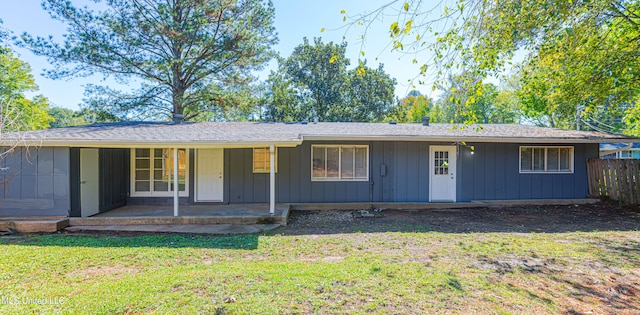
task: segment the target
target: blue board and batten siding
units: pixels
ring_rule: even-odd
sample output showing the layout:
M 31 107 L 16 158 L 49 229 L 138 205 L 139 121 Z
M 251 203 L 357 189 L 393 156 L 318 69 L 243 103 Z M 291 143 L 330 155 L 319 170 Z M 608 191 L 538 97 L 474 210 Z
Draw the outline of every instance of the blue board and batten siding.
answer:
M 69 148 L 59 147 L 47 147 L 33 148 L 17 147 L 12 154 L 7 155 L 0 166 L 3 170 L 0 179 L 2 183 L 0 191 L 0 215 L 5 216 L 68 216 L 70 207 L 70 181 L 69 177 L 70 161 Z
M 297 148 L 278 148 L 278 171 L 276 175 L 276 186 L 277 202 L 298 203 L 380 202 L 428 202 L 428 154 L 429 146 L 423 142 L 305 142 Z M 312 144 L 338 144 L 369 145 L 369 181 L 311 181 L 311 148 Z M 252 149 L 225 149 L 225 201 L 233 203 L 269 202 L 269 174 L 252 172 Z M 382 174 L 384 166 L 386 166 L 386 174 Z
M 588 185 L 586 159 L 591 158 L 598 158 L 599 154 L 598 144 L 577 144 L 571 145 L 574 149 L 574 172 L 570 174 L 534 174 L 520 173 L 519 166 L 519 147 L 528 144 L 500 143 L 466 143 L 470 146 L 473 145 L 475 149 L 473 156 L 469 148 L 461 147 L 458 160 L 457 191 L 458 201 L 483 200 L 553 199 L 579 199 L 588 197 Z M 535 146 L 541 144 L 529 144 Z
M 276 175 L 277 202 L 292 203 L 386 202 L 429 202 L 429 145 L 447 145 L 443 143 L 377 141 L 373 142 L 306 142 L 297 148 L 278 148 L 278 171 Z M 588 194 L 586 158 L 598 158 L 598 144 L 574 144 L 574 172 L 570 174 L 519 174 L 519 147 L 527 144 L 501 143 L 466 143 L 475 147 L 473 156 L 468 147 L 459 146 L 457 169 L 457 201 L 486 200 L 547 199 L 571 199 L 586 198 Z M 311 181 L 311 144 L 338 144 L 369 145 L 370 181 Z M 225 203 L 263 203 L 269 201 L 269 174 L 252 172 L 252 149 L 225 149 Z
M 0 175 L 0 216 L 80 216 L 80 149 L 64 147 L 16 147 L 13 154 L 7 155 L 0 166 L 3 170 Z M 99 149 L 99 211 L 103 212 L 126 204 L 126 199 L 128 192 L 128 160 L 129 149 Z
M 391 141 L 347 142 L 306 141 L 298 147 L 278 149 L 278 171 L 276 175 L 276 200 L 281 203 L 397 202 L 429 202 L 429 146 L 448 143 Z M 457 201 L 462 202 L 473 200 L 562 199 L 584 198 L 588 196 L 586 158 L 598 158 L 598 144 L 574 144 L 574 172 L 570 174 L 520 174 L 519 169 L 519 147 L 523 144 L 507 143 L 466 143 L 475 147 L 474 154 L 470 154 L 470 147 L 460 146 L 458 151 L 457 170 Z M 0 167 L 10 169 L 2 174 L 0 180 L 8 182 L 0 191 L 0 216 L 32 216 L 39 215 L 58 216 L 79 215 L 79 152 L 77 148 L 59 147 L 41 147 L 37 148 L 16 148 L 15 152 L 4 160 Z M 311 148 L 312 144 L 345 144 L 369 146 L 369 181 L 311 181 Z M 269 173 L 253 173 L 253 149 L 224 149 L 224 203 L 265 203 L 269 201 Z M 100 211 L 126 204 L 170 204 L 172 198 L 124 198 L 129 189 L 129 149 L 101 149 Z M 191 150 L 189 165 L 190 178 L 189 197 L 180 198 L 182 204 L 192 204 L 194 193 L 194 151 Z M 121 174 L 117 174 L 119 169 L 123 169 Z
M 304 143 L 300 146 L 293 148 L 278 148 L 278 165 L 276 177 L 276 193 L 277 202 L 302 203 L 331 202 L 355 202 L 369 200 L 370 193 L 368 181 L 339 182 L 335 181 L 311 181 L 311 143 Z M 269 202 L 269 173 L 253 173 L 253 154 L 252 149 L 225 149 L 225 179 L 225 188 L 227 200 L 232 203 L 244 203 Z

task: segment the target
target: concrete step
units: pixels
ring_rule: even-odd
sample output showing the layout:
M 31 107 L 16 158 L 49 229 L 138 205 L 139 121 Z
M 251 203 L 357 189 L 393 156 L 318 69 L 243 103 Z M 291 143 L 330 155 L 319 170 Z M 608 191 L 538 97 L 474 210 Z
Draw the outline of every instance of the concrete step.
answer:
M 199 225 L 222 224 L 243 224 L 247 225 L 254 224 L 273 224 L 286 225 L 287 221 L 287 217 L 283 216 L 271 216 L 268 215 L 264 216 L 181 216 L 175 217 L 171 216 L 145 217 L 99 217 L 77 218 L 69 218 L 69 226 L 115 226 L 138 225 Z
M 46 220 L 34 219 L 29 219 L 11 220 L 13 221 L 6 220 L 0 221 L 0 230 L 5 231 L 11 229 L 16 231 L 20 233 L 50 233 L 58 231 L 65 228 L 65 227 L 69 226 L 69 219 L 63 219 Z
M 207 234 L 216 234 L 220 235 L 233 234 L 251 234 L 271 230 L 281 226 L 280 224 L 144 224 L 142 225 L 85 225 L 71 226 L 64 229 L 67 231 L 73 232 L 92 231 L 127 232 L 171 233 Z

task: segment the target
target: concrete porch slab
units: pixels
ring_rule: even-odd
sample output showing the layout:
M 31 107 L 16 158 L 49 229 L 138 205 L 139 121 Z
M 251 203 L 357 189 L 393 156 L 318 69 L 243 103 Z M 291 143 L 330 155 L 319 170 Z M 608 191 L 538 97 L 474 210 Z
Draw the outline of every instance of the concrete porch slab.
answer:
M 179 216 L 189 216 L 193 217 L 198 216 L 270 216 L 268 204 L 208 204 L 180 205 Z M 98 214 L 92 217 L 172 217 L 174 213 L 172 205 L 128 205 L 123 207 L 118 208 Z M 289 205 L 285 204 L 277 204 L 274 216 L 281 216 L 289 209 Z
M 289 213 L 289 205 L 278 204 L 276 207 L 274 216 L 269 214 L 269 206 L 265 204 L 235 204 L 231 205 L 185 205 L 180 207 L 179 216 L 173 216 L 173 206 L 151 205 L 129 205 L 102 213 L 91 217 L 81 218 L 74 217 L 69 219 L 70 226 L 121 226 L 134 225 L 138 226 L 149 225 L 236 225 L 275 224 L 283 226 L 287 224 Z
M 287 221 L 287 217 L 282 215 L 278 216 L 271 216 L 268 215 L 264 216 L 180 216 L 176 217 L 170 216 L 138 216 L 134 217 L 130 216 L 122 217 L 105 217 L 69 218 L 69 226 L 88 226 L 129 225 L 202 225 L 225 224 L 243 224 L 247 225 L 254 224 L 273 224 L 286 225 Z
M 75 232 L 86 231 L 99 231 L 122 232 L 138 232 L 161 233 L 177 233 L 200 234 L 213 234 L 217 235 L 240 234 L 248 234 L 259 233 L 277 228 L 281 226 L 280 224 L 212 224 L 208 225 L 198 224 L 163 224 L 151 225 L 148 224 L 144 225 L 99 225 L 71 226 L 64 229 L 67 231 Z

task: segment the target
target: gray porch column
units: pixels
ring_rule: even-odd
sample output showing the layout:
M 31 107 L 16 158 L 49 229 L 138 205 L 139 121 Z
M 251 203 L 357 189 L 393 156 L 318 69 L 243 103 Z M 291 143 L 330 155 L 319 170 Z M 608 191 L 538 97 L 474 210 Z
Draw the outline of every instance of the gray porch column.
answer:
M 275 214 L 275 200 L 276 196 L 275 191 L 275 145 L 271 144 L 270 147 L 270 214 L 273 215 Z
M 179 192 L 178 169 L 178 148 L 174 148 L 173 151 L 173 165 L 174 169 L 173 176 L 173 200 L 174 212 L 174 216 L 178 216 L 179 214 Z

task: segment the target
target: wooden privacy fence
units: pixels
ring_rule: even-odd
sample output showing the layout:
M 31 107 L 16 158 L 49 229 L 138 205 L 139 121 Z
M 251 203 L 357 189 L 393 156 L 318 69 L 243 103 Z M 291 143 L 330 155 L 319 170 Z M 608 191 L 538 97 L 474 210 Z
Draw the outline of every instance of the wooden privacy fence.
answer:
M 636 159 L 588 159 L 587 161 L 589 188 L 589 192 L 592 197 L 608 198 L 614 200 L 627 204 L 640 204 L 640 160 Z

